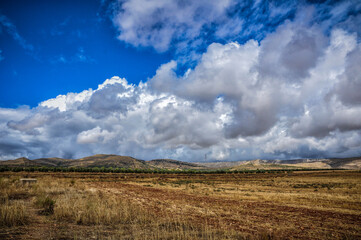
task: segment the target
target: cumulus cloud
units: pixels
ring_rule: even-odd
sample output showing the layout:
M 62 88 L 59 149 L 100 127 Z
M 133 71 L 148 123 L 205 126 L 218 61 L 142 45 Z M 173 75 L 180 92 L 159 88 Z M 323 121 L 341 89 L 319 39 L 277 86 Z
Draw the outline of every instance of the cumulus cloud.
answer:
M 31 158 L 49 156 L 73 158 L 99 153 L 109 153 L 134 156 L 141 159 L 166 158 L 201 162 L 207 155 L 208 160 L 235 160 L 257 158 L 338 157 L 361 155 L 361 98 L 361 70 L 359 66 L 361 49 L 358 33 L 340 25 L 328 31 L 323 22 L 311 21 L 317 10 L 307 8 L 292 20 L 286 20 L 260 40 L 252 39 L 243 42 L 213 43 L 209 45 L 195 66 L 182 74 L 177 73 L 178 61 L 174 60 L 160 66 L 154 75 L 146 83 L 130 84 L 125 78 L 113 77 L 100 84 L 97 89 L 89 89 L 79 93 L 69 93 L 40 103 L 36 108 L 0 109 L 0 159 L 26 156 Z M 223 15 L 234 2 L 230 1 L 220 1 L 213 12 L 210 5 L 184 1 L 138 1 L 123 1 L 120 6 L 124 10 L 116 16 L 121 31 L 120 38 L 138 45 L 151 46 L 163 50 L 169 47 L 170 42 L 179 37 L 177 30 L 185 28 L 185 34 L 196 38 L 203 33 L 204 24 L 224 19 Z M 339 19 L 345 24 L 356 15 L 346 16 L 343 11 L 350 8 L 345 5 L 331 14 L 327 21 Z M 290 11 L 281 6 L 275 6 L 271 17 L 283 15 Z M 229 29 L 239 29 L 244 22 L 237 24 L 227 22 Z M 161 38 L 152 40 L 153 28 L 158 29 Z M 227 36 L 227 31 L 217 27 L 218 36 Z M 199 24 L 189 28 L 196 14 L 199 19 Z M 156 25 L 158 16 L 161 22 L 169 19 L 167 25 Z M 211 13 L 203 19 L 202 12 L 207 10 Z M 178 16 L 173 8 L 179 8 L 182 13 Z M 184 13 L 190 13 L 192 17 L 182 18 Z M 163 38 L 164 30 L 171 38 Z
M 94 128 L 89 130 L 84 131 L 78 134 L 77 139 L 77 143 L 85 144 L 94 143 L 98 143 L 99 141 L 104 142 L 106 142 L 107 138 L 111 138 L 111 134 L 106 130 L 103 130 L 98 126 Z
M 340 76 L 339 81 L 335 87 L 334 93 L 338 96 L 343 103 L 347 105 L 361 105 L 361 68 L 358 66 L 361 61 L 361 49 L 359 44 L 356 48 L 349 53 L 346 59 L 346 64 L 344 73 Z
M 347 1 L 328 1 L 311 5 L 306 1 L 251 1 L 229 0 L 212 1 L 200 0 L 196 1 L 186 0 L 119 0 L 110 6 L 113 13 L 112 20 L 118 31 L 118 39 L 137 47 L 151 47 L 160 52 L 173 49 L 177 52 L 186 54 L 187 58 L 191 58 L 190 51 L 203 51 L 211 42 L 228 43 L 234 41 L 244 42 L 251 38 L 261 42 L 269 33 L 274 32 L 277 27 L 286 21 L 293 21 L 314 22 L 319 24 L 323 31 L 330 31 L 335 25 L 352 32 L 360 32 L 359 24 L 361 4 L 357 0 Z M 298 58 L 301 62 L 319 53 L 311 51 L 321 42 L 310 42 L 309 34 L 314 34 L 306 31 L 295 36 L 289 47 L 283 50 L 291 55 L 284 55 L 282 60 L 297 68 L 297 62 L 291 54 L 301 49 Z M 301 75 L 306 66 L 301 65 L 299 70 Z M 289 62 L 287 57 L 294 60 Z M 312 60 L 309 64 L 313 64 Z
M 137 47 L 151 47 L 161 52 L 166 51 L 170 48 L 174 48 L 178 52 L 202 49 L 212 41 L 216 41 L 227 42 L 237 40 L 243 40 L 250 37 L 259 40 L 263 38 L 265 33 L 273 30 L 275 25 L 282 23 L 285 20 L 293 17 L 296 7 L 296 2 L 290 2 L 284 3 L 277 1 L 250 1 L 228 0 L 213 1 L 201 0 L 197 1 L 185 0 L 155 0 L 151 1 L 145 0 L 119 0 L 113 9 L 114 14 L 113 21 L 119 32 L 118 39 Z
M 119 39 L 130 43 L 136 46 L 151 46 L 160 51 L 164 51 L 168 49 L 173 39 L 182 40 L 192 39 L 198 37 L 201 33 L 203 27 L 209 27 L 214 21 L 222 21 L 226 16 L 227 8 L 233 5 L 232 0 L 210 1 L 174 1 L 158 0 L 154 1 L 138 0 L 132 0 L 130 1 L 119 1 L 119 11 L 113 19 L 114 23 L 118 28 L 120 33 L 118 37 Z M 237 25 L 234 29 L 238 29 Z
M 287 22 L 287 23 L 278 28 L 275 32 L 266 37 L 262 42 L 262 50 L 260 58 L 259 71 L 265 77 L 281 78 L 287 81 L 296 81 L 304 79 L 309 73 L 310 69 L 316 66 L 317 61 L 325 49 L 326 40 L 321 30 L 317 25 L 311 27 L 307 25 L 303 26 L 297 22 Z

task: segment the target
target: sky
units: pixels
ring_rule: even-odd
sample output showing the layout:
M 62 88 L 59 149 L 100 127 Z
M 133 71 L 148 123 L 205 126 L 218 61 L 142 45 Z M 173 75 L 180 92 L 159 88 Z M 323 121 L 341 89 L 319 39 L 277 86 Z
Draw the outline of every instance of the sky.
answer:
M 186 161 L 217 161 L 264 159 L 322 158 L 361 156 L 361 148 L 361 2 L 356 0 L 342 1 L 317 1 L 163 0 L 104 0 L 40 1 L 2 0 L 0 4 L 0 159 L 53 157 L 78 158 L 95 154 L 110 154 L 127 155 L 142 159 L 169 158 Z

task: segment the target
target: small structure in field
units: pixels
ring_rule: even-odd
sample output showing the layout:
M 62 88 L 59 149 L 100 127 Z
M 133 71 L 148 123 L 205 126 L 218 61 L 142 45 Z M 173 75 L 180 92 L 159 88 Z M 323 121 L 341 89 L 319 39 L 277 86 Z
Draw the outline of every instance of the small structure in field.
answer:
M 31 178 L 22 178 L 24 179 L 20 179 L 20 181 L 22 184 L 23 185 L 29 185 L 33 184 L 37 182 L 37 179 Z

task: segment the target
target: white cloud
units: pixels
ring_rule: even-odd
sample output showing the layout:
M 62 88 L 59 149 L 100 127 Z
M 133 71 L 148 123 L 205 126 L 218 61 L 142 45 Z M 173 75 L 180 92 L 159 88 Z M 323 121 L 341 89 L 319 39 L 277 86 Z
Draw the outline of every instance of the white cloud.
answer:
M 86 131 L 84 131 L 78 134 L 77 139 L 77 143 L 83 144 L 96 143 L 100 142 L 105 143 L 110 139 L 113 137 L 111 133 L 106 130 L 103 130 L 98 126 L 94 128 Z
M 31 110 L 26 106 L 22 106 L 22 107 L 15 109 L 4 108 L 0 108 L 0 123 L 6 123 L 10 119 L 14 121 L 19 121 L 23 119 L 30 114 Z
M 90 88 L 89 90 L 84 90 L 83 92 L 79 93 L 69 93 L 66 95 L 58 95 L 56 98 L 50 99 L 40 103 L 39 106 L 51 108 L 57 108 L 62 112 L 68 110 L 76 105 L 77 101 L 80 104 L 85 101 L 89 99 L 93 92 Z
M 312 4 L 302 1 L 260 1 L 222 0 L 214 1 L 200 0 L 196 1 L 186 0 L 119 0 L 111 6 L 113 13 L 112 17 L 114 25 L 118 31 L 118 39 L 136 47 L 151 47 L 161 52 L 171 49 L 178 53 L 186 53 L 186 58 L 194 58 L 193 54 L 213 42 L 228 43 L 232 41 L 244 41 L 252 38 L 259 41 L 275 30 L 276 26 L 293 19 L 302 23 L 318 22 L 323 31 L 328 31 L 336 24 L 355 32 L 361 32 L 357 24 L 360 20 L 360 15 L 355 13 L 360 12 L 361 6 L 358 0 L 333 2 L 328 1 L 324 3 Z M 293 43 L 283 52 L 287 52 L 291 55 L 283 55 L 283 61 L 288 64 L 287 57 L 292 58 L 289 67 L 296 67 L 298 60 L 293 59 L 291 52 L 303 49 L 298 58 L 301 61 L 312 58 L 319 53 L 311 51 L 319 42 L 307 42 L 308 34 L 302 34 L 295 38 Z M 304 61 L 299 71 L 301 75 L 307 65 Z M 303 38 L 307 44 L 301 46 L 302 42 Z M 307 64 L 311 65 L 315 63 L 311 61 Z
M 118 38 L 123 41 L 130 43 L 135 46 L 153 47 L 159 51 L 164 51 L 168 49 L 172 41 L 187 42 L 191 39 L 198 38 L 202 31 L 202 28 L 209 27 L 213 23 L 227 22 L 229 28 L 226 28 L 226 25 L 217 31 L 217 35 L 226 36 L 230 31 L 239 32 L 241 29 L 240 23 L 232 21 L 228 22 L 227 10 L 236 3 L 232 0 L 208 1 L 207 0 L 189 1 L 179 1 L 157 0 L 152 1 L 144 0 L 130 0 L 128 1 L 119 1 L 119 9 L 113 20 L 114 24 L 119 29 L 119 34 Z
M 330 157 L 361 155 L 361 125 L 359 119 L 361 113 L 360 86 L 360 45 L 357 34 L 336 28 L 332 30 L 330 35 L 325 35 L 320 25 L 305 24 L 297 20 L 283 24 L 261 41 L 250 40 L 242 44 L 235 42 L 224 44 L 214 43 L 210 45 L 195 67 L 182 76 L 176 75 L 177 61 L 171 61 L 162 65 L 148 82 L 137 85 L 129 84 L 126 79 L 117 77 L 106 80 L 95 89 L 86 90 L 80 93 L 70 93 L 42 102 L 36 108 L 0 109 L 0 155 L 2 159 L 22 156 L 35 157 L 51 156 L 72 158 L 99 153 L 110 153 L 133 156 L 141 159 L 164 158 L 199 161 L 207 154 L 208 159 L 233 160 L 256 158 Z M 169 3 L 158 1 L 163 5 Z

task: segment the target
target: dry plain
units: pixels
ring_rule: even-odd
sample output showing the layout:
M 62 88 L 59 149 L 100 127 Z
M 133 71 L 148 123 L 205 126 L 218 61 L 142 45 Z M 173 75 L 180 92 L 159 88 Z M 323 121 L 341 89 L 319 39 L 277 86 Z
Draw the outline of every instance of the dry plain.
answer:
M 114 173 L 8 172 L 0 172 L 0 239 L 361 239 L 361 171 L 333 170 L 321 171 L 289 171 L 266 173 L 189 174 L 119 173 Z M 19 178 L 37 178 L 37 184 L 21 186 Z

